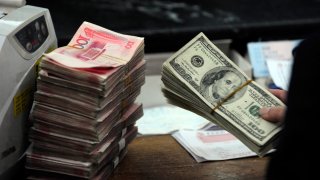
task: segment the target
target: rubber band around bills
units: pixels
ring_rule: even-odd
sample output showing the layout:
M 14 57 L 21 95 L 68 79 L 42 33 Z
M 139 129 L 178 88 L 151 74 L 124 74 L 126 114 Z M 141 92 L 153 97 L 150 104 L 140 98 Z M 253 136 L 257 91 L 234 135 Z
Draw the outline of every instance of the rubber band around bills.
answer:
M 212 109 L 211 114 L 213 114 L 218 107 L 219 107 L 231 97 L 239 91 L 244 87 L 251 83 L 253 80 L 249 80 L 247 81 L 243 84 L 240 86 L 235 90 L 227 96 L 225 96 L 227 97 L 221 100 L 223 101 L 219 101 L 216 106 Z

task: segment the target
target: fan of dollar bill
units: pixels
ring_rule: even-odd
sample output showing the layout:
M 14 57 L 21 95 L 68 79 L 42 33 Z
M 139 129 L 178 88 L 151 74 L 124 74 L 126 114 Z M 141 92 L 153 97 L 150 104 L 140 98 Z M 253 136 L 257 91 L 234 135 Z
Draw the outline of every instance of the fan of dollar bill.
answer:
M 263 156 L 268 152 L 274 148 L 282 128 L 282 123 L 272 123 L 262 119 L 258 114 L 260 107 L 284 106 L 286 105 L 264 88 L 251 79 L 231 60 L 216 47 L 203 33 L 200 33 L 163 63 L 162 70 L 162 91 L 169 103 L 191 111 L 199 115 L 220 126 L 234 135 L 259 156 Z

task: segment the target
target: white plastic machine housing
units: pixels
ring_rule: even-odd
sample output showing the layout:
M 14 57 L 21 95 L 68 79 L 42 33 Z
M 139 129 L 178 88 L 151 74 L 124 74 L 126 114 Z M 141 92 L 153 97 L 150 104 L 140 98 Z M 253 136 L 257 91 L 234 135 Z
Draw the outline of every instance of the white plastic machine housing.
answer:
M 37 66 L 42 55 L 46 52 L 57 48 L 57 40 L 49 10 L 44 8 L 26 5 L 11 12 L 0 18 L 0 179 L 4 179 L 24 155 L 28 144 L 27 138 L 28 122 L 29 113 L 31 109 L 35 87 L 37 71 Z

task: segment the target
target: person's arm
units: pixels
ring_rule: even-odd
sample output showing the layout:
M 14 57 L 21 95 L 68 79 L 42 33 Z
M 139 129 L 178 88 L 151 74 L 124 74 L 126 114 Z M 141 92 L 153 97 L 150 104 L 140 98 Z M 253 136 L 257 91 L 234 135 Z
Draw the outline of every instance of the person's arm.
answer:
M 283 121 L 285 114 L 285 110 L 287 110 L 283 107 L 264 107 L 260 109 L 259 113 L 261 117 L 262 118 L 268 121 L 273 122 L 278 122 Z M 285 103 L 286 103 L 287 91 L 278 89 L 270 89 L 268 90 L 282 101 Z

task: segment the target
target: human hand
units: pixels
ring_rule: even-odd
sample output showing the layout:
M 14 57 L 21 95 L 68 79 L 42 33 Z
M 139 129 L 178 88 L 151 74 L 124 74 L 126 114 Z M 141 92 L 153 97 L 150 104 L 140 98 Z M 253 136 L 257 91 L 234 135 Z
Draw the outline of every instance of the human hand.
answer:
M 259 110 L 260 117 L 268 121 L 273 122 L 279 122 L 283 121 L 285 114 L 286 107 L 264 107 Z M 269 89 L 270 92 L 277 97 L 282 101 L 286 104 L 287 92 L 286 90 L 274 89 Z

